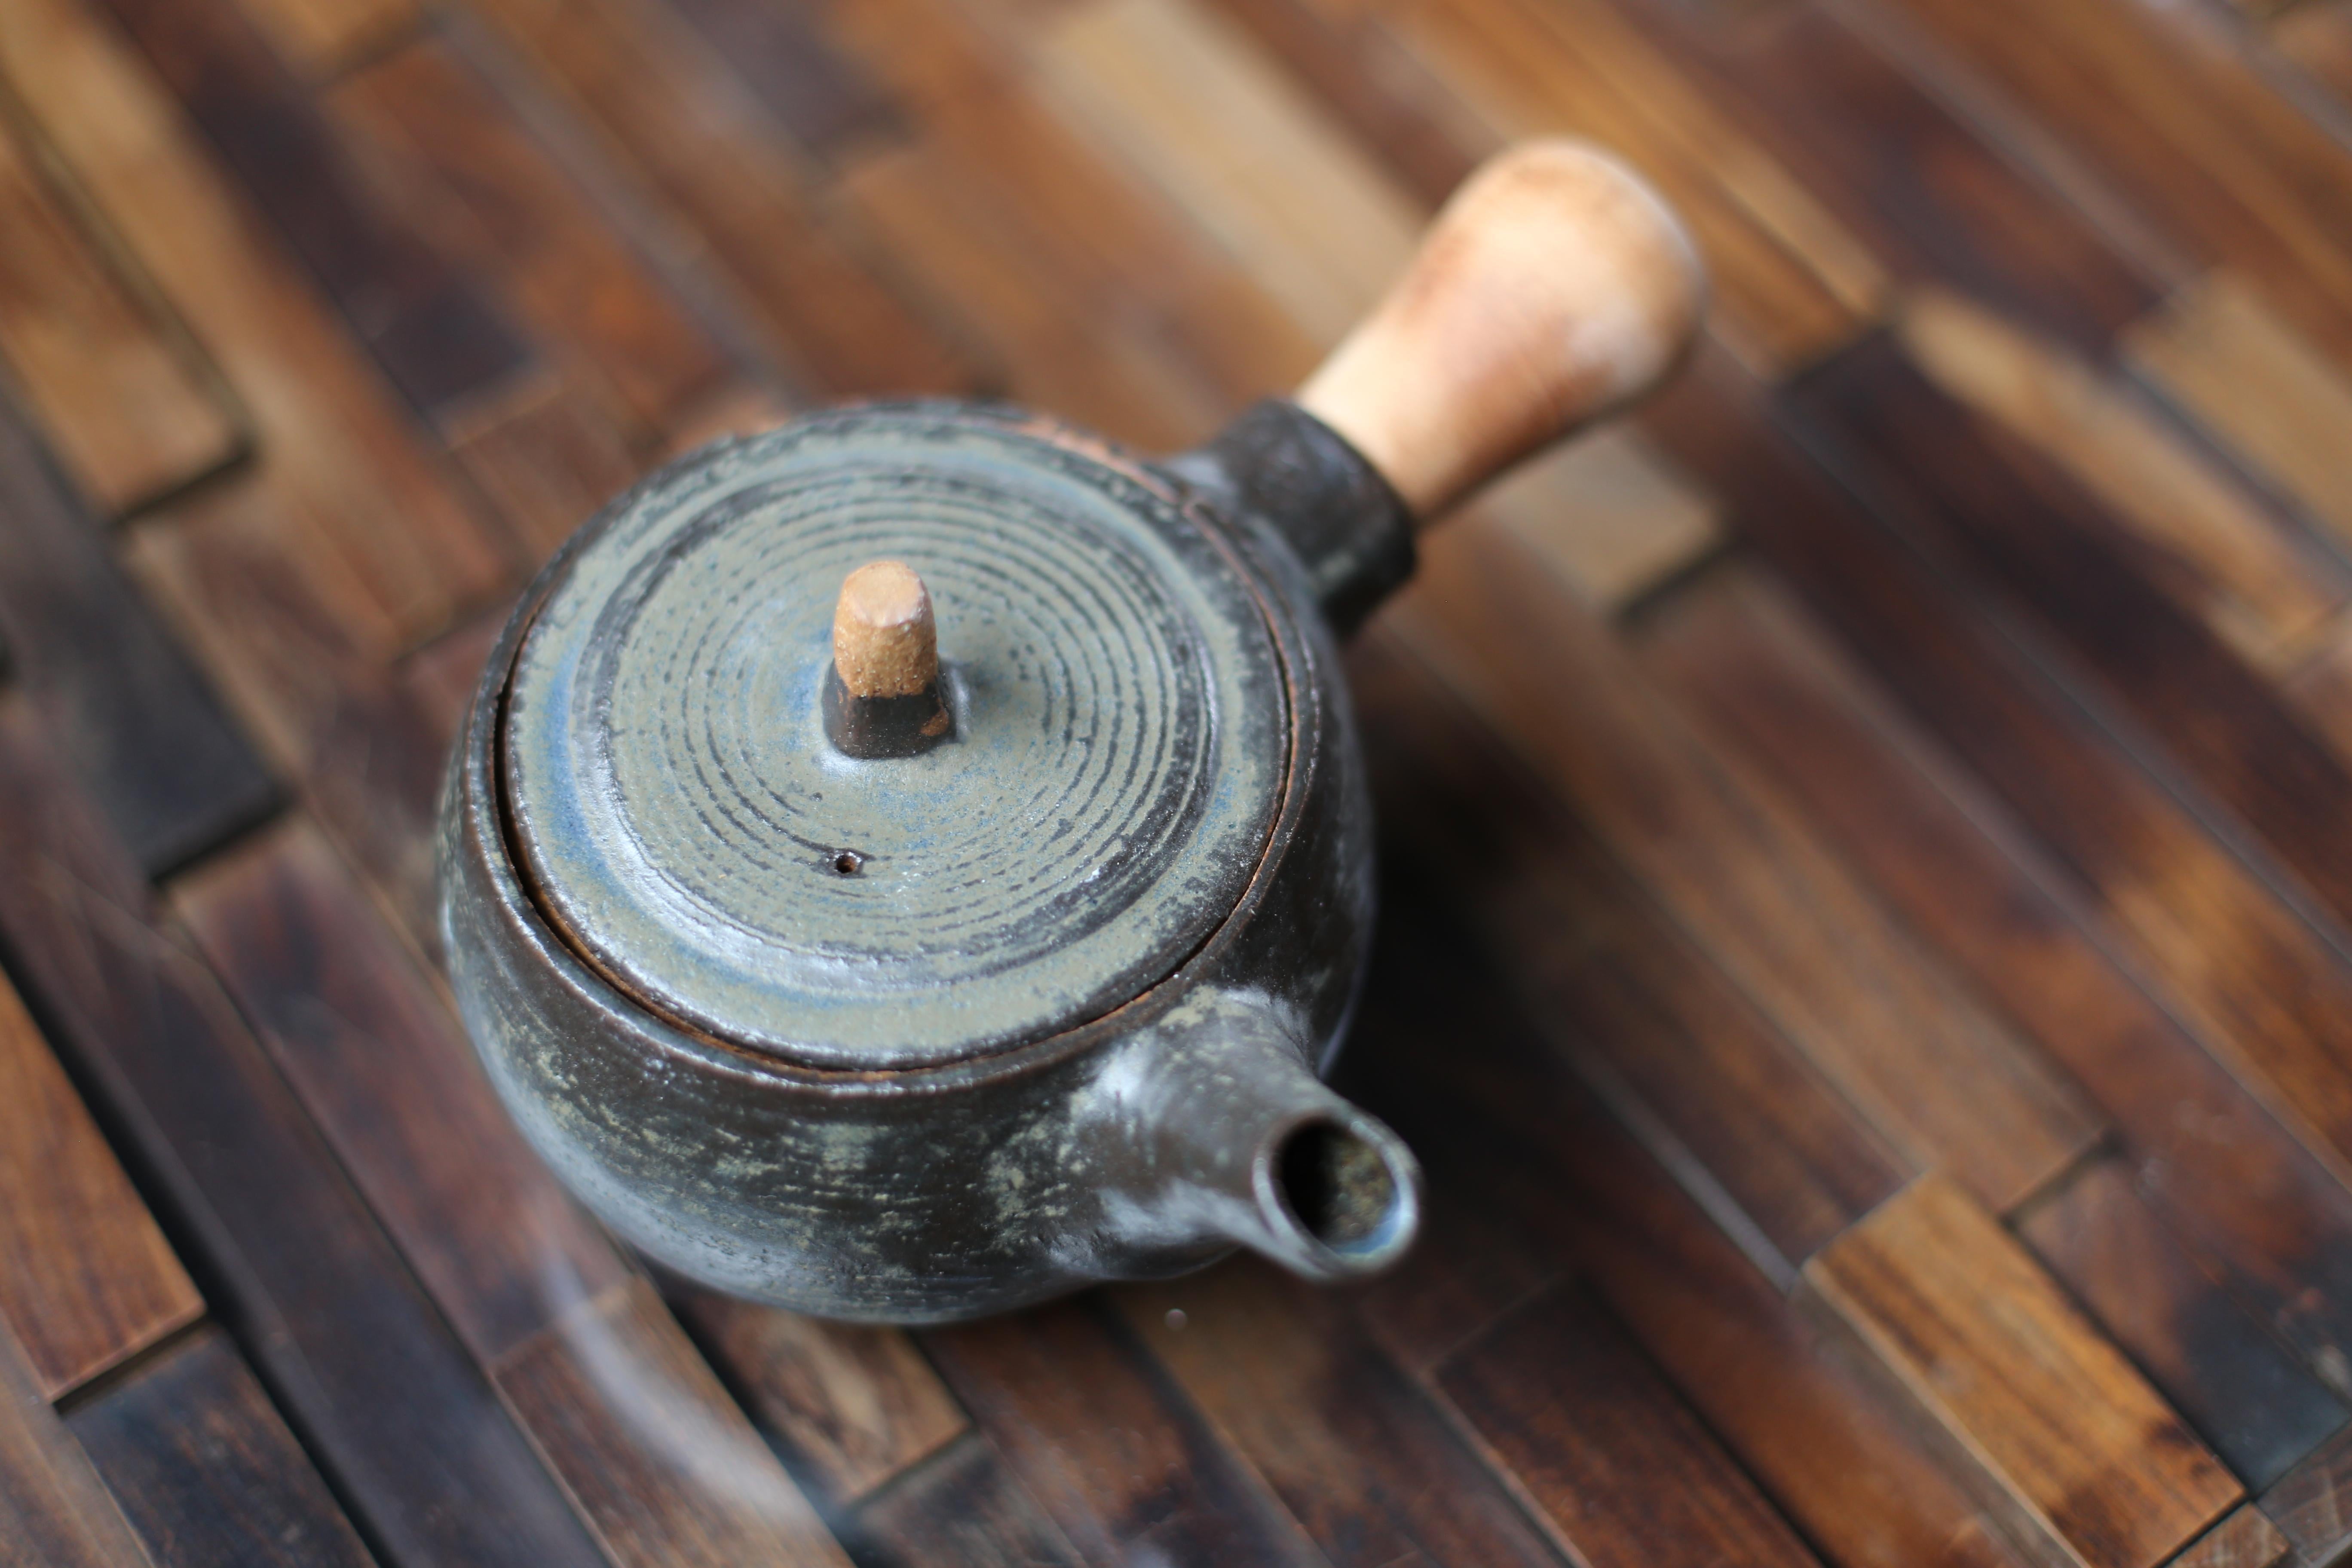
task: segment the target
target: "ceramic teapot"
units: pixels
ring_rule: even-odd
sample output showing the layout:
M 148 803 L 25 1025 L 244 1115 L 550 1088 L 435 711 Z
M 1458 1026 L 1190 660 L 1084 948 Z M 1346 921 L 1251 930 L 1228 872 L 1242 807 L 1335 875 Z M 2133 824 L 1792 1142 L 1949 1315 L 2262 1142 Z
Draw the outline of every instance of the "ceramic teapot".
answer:
M 1419 1168 L 1395 1134 L 1322 1083 L 1357 994 L 1374 913 L 1370 804 L 1336 644 L 1411 573 L 1413 531 L 1517 458 L 1642 395 L 1678 362 L 1698 320 L 1701 270 L 1675 219 L 1639 179 L 1595 149 L 1546 141 L 1498 155 L 1448 203 L 1405 279 L 1291 400 L 1259 404 L 1199 451 L 1150 462 L 1046 417 L 998 406 L 924 401 L 844 407 L 701 449 L 651 477 L 584 525 L 533 583 L 490 659 L 455 755 L 441 821 L 440 910 L 449 974 L 469 1033 L 504 1102 L 545 1162 L 614 1230 L 659 1265 L 722 1290 L 831 1318 L 923 1324 L 1010 1309 L 1099 1279 L 1170 1276 L 1245 1246 L 1318 1281 L 1370 1275 L 1402 1255 L 1420 1219 Z

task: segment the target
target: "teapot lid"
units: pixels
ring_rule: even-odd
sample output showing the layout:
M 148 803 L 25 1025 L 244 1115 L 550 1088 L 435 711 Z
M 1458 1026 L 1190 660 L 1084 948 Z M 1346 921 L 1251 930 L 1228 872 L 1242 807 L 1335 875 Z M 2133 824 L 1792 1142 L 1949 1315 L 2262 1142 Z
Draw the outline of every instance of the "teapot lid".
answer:
M 1047 1037 L 1102 1016 L 1171 973 L 1232 910 L 1263 856 L 1288 767 L 1289 710 L 1283 659 L 1260 595 L 1228 539 L 1155 479 L 1079 437 L 1026 416 L 943 405 L 895 405 L 816 415 L 761 437 L 716 444 L 670 467 L 606 509 L 559 567 L 514 658 L 499 743 L 509 821 L 539 905 L 593 965 L 647 1008 L 727 1040 L 821 1068 L 882 1069 L 946 1062 Z M 918 755 L 853 758 L 829 738 L 824 713 L 836 596 L 851 571 L 881 556 L 908 563 L 929 588 L 951 737 Z

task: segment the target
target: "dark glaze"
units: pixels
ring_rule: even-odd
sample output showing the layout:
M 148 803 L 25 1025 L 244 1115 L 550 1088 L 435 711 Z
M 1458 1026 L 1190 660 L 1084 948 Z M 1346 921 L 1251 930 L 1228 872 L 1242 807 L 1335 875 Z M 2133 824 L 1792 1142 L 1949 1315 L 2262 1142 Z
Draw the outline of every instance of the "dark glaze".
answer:
M 935 1066 L 857 1071 L 818 1068 L 690 1029 L 635 1004 L 551 926 L 516 868 L 494 758 L 509 672 L 539 605 L 595 525 L 570 542 L 526 595 L 488 667 L 449 777 L 441 838 L 444 939 L 462 1013 L 498 1089 L 542 1157 L 611 1226 L 657 1261 L 719 1289 L 828 1317 L 938 1322 L 1012 1308 L 1101 1279 L 1169 1276 L 1246 1243 L 1315 1279 L 1368 1274 L 1402 1255 L 1418 1221 L 1418 1169 L 1395 1136 L 1320 1084 L 1354 1000 L 1373 917 L 1370 800 L 1324 604 L 1364 596 L 1326 557 L 1310 565 L 1250 503 L 1260 477 L 1215 447 L 1157 471 L 1073 433 L 1033 421 L 1023 427 L 1184 508 L 1218 536 L 1266 613 L 1286 685 L 1289 734 L 1275 821 L 1257 865 L 1223 921 L 1159 983 L 1076 1027 Z M 1302 414 L 1276 405 L 1250 419 L 1312 427 L 1273 448 L 1307 458 L 1279 469 L 1294 518 L 1374 502 L 1365 531 L 1402 533 L 1403 513 L 1359 458 Z M 1372 1216 L 1348 1192 L 1382 1194 Z

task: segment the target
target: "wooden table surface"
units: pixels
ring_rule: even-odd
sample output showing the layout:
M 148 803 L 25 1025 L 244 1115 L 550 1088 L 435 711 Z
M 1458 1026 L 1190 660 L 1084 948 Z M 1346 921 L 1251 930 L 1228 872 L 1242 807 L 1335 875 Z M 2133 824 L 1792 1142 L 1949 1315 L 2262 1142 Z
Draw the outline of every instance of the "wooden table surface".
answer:
M 0 0 L 0 1548 L 7 1564 L 1199 1564 L 2232 1568 L 2331 1563 L 2352 1536 L 2352 0 Z M 1383 948 L 1343 1077 L 1427 1162 L 1434 1206 L 1418 1254 L 1371 1289 L 1323 1293 L 1248 1261 L 946 1332 L 849 1331 L 652 1281 L 551 1184 L 492 1101 L 437 979 L 427 836 L 441 754 L 504 605 L 560 537 L 666 453 L 835 396 L 906 391 L 1011 395 L 1165 451 L 1301 377 L 1398 268 L 1432 206 L 1484 153 L 1541 130 L 1614 145 L 1681 204 L 1714 269 L 1711 337 L 1668 397 L 1512 482 L 1428 546 L 1423 576 L 1356 649 L 1387 855 Z

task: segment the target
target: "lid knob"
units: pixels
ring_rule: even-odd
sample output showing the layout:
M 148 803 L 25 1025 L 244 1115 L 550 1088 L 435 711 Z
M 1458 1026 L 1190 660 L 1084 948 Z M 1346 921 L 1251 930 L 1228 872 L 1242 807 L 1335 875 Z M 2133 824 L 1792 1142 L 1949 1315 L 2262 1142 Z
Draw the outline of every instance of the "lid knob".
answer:
M 833 626 L 834 677 L 827 684 L 825 721 L 828 735 L 840 752 L 860 758 L 908 756 L 927 750 L 951 732 L 952 721 L 940 691 L 935 617 L 929 595 L 919 576 L 903 562 L 884 559 L 860 566 L 845 577 L 836 604 Z

